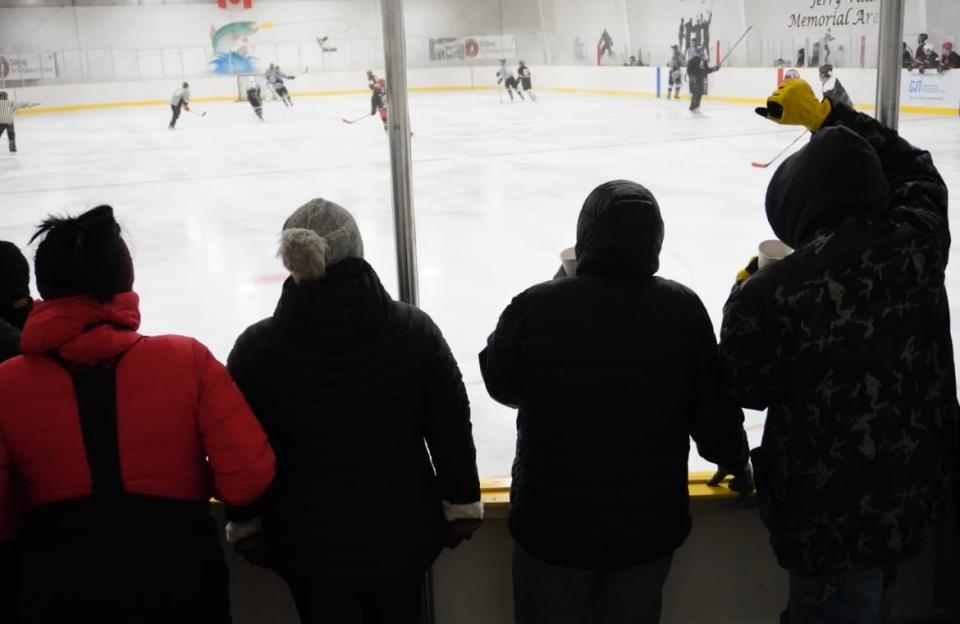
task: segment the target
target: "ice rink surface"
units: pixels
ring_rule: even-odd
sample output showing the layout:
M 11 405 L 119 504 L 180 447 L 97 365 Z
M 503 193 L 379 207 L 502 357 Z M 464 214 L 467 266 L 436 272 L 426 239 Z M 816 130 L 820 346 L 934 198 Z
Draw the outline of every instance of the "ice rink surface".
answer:
M 500 103 L 496 92 L 412 94 L 414 183 L 421 303 L 443 330 L 461 366 L 470 396 L 482 476 L 508 475 L 515 437 L 515 413 L 487 398 L 476 357 L 511 296 L 557 271 L 559 250 L 573 244 L 579 206 L 592 188 L 609 179 L 628 178 L 646 185 L 658 198 L 667 227 L 659 274 L 693 287 L 704 301 L 718 330 L 722 307 L 733 278 L 761 240 L 772 237 L 762 209 L 766 185 L 775 168 L 750 168 L 750 161 L 771 159 L 800 132 L 759 119 L 749 106 L 704 101 L 702 117 L 691 117 L 685 101 L 541 93 L 539 103 Z M 180 333 L 198 337 L 224 360 L 239 332 L 273 311 L 285 272 L 275 253 L 281 224 L 294 209 L 312 197 L 325 197 L 346 207 L 358 218 L 368 258 L 391 293 L 396 293 L 388 143 L 377 117 L 349 126 L 340 121 L 369 111 L 366 95 L 298 98 L 291 110 L 269 101 L 261 124 L 246 103 L 196 104 L 206 117 L 184 113 L 176 131 L 167 131 L 168 107 L 131 108 L 19 117 L 17 124 L 19 155 L 8 154 L 0 141 L 0 237 L 25 247 L 33 228 L 49 213 L 76 213 L 104 202 L 114 206 L 134 253 L 145 333 Z M 960 182 L 960 118 L 904 117 L 900 130 L 907 139 L 931 151 L 951 190 Z M 763 416 L 750 412 L 746 420 L 752 444 L 759 442 Z M 960 302 L 960 286 L 954 264 L 947 276 L 952 299 Z M 692 452 L 691 471 L 712 468 Z

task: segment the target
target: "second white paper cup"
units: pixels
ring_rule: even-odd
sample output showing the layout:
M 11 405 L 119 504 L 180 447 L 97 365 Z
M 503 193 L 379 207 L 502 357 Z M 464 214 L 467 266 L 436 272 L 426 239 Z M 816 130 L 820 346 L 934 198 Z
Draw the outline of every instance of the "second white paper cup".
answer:
M 780 240 L 773 239 L 761 242 L 758 248 L 758 268 L 762 269 L 781 260 L 794 251 L 794 250 Z

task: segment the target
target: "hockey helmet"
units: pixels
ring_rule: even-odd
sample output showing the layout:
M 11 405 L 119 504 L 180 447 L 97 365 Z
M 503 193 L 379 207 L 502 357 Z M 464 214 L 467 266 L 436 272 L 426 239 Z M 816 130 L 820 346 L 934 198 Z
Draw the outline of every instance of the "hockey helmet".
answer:
M 799 71 L 796 69 L 790 69 L 785 72 L 784 77 L 784 81 L 792 80 L 794 79 L 798 79 L 801 77 Z
M 944 42 L 942 45 L 942 49 L 945 51 L 949 52 L 953 50 L 953 43 L 948 41 L 949 42 Z
M 182 88 L 189 88 L 189 84 L 187 82 L 183 82 L 182 84 Z
M 820 76 L 830 77 L 832 73 L 834 68 L 833 68 L 832 64 L 827 63 L 827 64 L 822 65 L 819 69 Z

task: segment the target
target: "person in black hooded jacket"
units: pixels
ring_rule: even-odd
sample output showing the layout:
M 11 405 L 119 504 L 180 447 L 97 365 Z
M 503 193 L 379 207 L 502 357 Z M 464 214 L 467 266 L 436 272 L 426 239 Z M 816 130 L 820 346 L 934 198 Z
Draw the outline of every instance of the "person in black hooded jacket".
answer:
M 0 241 L 0 362 L 20 354 L 20 335 L 32 306 L 33 301 L 30 295 L 29 282 L 30 275 L 28 262 L 16 245 L 7 241 Z
M 745 408 L 768 409 L 762 443 L 753 460 L 762 515 L 779 561 L 791 574 L 789 622 L 886 622 L 897 561 L 916 556 L 928 535 L 946 519 L 953 501 L 952 489 L 957 467 L 957 398 L 948 303 L 944 277 L 950 246 L 947 189 L 928 152 L 914 147 L 874 119 L 828 99 L 820 103 L 806 81 L 784 83 L 757 112 L 779 123 L 803 125 L 814 133 L 808 145 L 781 164 L 767 189 L 766 212 L 774 232 L 796 252 L 735 285 L 724 310 L 720 349 L 732 393 Z
M 232 511 L 227 537 L 256 562 L 269 564 L 288 583 L 303 623 L 323 622 L 356 623 L 412 624 L 418 618 L 424 574 L 444 546 L 453 547 L 479 527 L 482 509 L 468 401 L 459 369 L 439 329 L 424 311 L 391 299 L 371 266 L 364 261 L 361 235 L 351 214 L 335 203 L 317 198 L 298 209 L 284 224 L 279 255 L 290 272 L 274 315 L 248 328 L 238 339 L 228 359 L 229 370 L 267 432 L 277 456 L 277 475 L 269 492 L 255 508 Z
M 479 360 L 488 392 L 497 401 L 519 409 L 509 525 L 514 539 L 514 599 L 517 624 L 583 622 L 590 614 L 598 624 L 609 621 L 655 622 L 659 620 L 661 591 L 674 552 L 689 534 L 688 463 L 690 435 L 695 439 L 700 455 L 738 473 L 737 486 L 748 488 L 747 446 L 741 409 L 722 394 L 716 339 L 708 315 L 696 293 L 678 283 L 656 276 L 664 228 L 658 204 L 650 191 L 635 183 L 618 179 L 599 186 L 586 198 L 577 224 L 576 275 L 536 285 L 517 295 L 503 313 Z

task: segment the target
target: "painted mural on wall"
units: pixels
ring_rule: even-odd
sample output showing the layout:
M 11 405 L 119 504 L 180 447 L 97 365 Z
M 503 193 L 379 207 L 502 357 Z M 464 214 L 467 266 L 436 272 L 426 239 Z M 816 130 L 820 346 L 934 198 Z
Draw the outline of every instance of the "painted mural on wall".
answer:
M 269 22 L 259 23 L 252 21 L 240 21 L 227 24 L 219 28 L 211 27 L 211 40 L 214 56 L 209 62 L 208 69 L 213 73 L 224 75 L 237 74 L 256 73 L 260 71 L 260 61 L 252 54 L 251 39 L 259 32 L 273 26 Z

